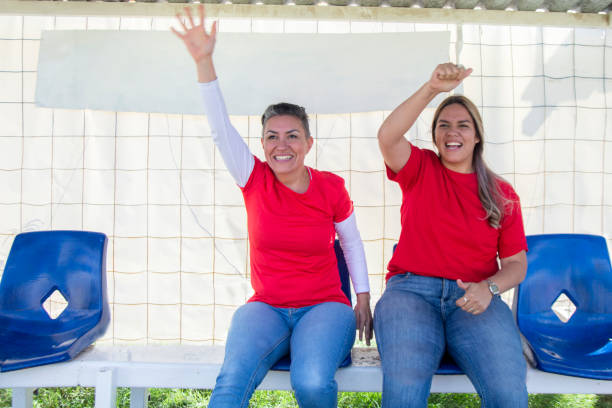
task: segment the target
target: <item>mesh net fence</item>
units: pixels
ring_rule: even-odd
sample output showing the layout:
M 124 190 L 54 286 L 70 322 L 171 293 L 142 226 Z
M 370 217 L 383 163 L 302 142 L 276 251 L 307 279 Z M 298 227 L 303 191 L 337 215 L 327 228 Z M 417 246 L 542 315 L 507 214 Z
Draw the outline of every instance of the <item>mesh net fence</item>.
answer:
M 224 342 L 232 312 L 251 295 L 245 210 L 241 196 L 214 147 L 205 116 L 37 108 L 35 102 L 36 70 L 41 31 L 70 29 L 167 30 L 172 18 L 143 18 L 0 16 L 0 272 L 3 268 L 14 236 L 21 232 L 48 229 L 84 229 L 104 232 L 109 238 L 107 263 L 112 322 L 102 342 L 213 344 Z M 512 183 L 520 196 L 527 234 L 569 232 L 606 234 L 612 231 L 612 30 L 602 29 L 368 22 L 230 18 L 221 18 L 218 27 L 225 32 L 312 33 L 353 33 L 451 31 L 450 54 L 452 60 L 474 68 L 474 72 L 464 83 L 462 91 L 479 106 L 485 125 L 485 157 L 491 168 Z M 375 136 L 388 111 L 333 115 L 311 114 L 311 129 L 316 143 L 307 158 L 307 165 L 337 173 L 344 178 L 352 198 L 367 257 L 373 306 L 384 290 L 384 274 L 400 229 L 401 190 L 387 179 Z M 262 158 L 259 117 L 234 116 L 230 118 L 256 155 Z M 434 110 L 428 107 L 407 137 L 419 147 L 431 148 L 430 121 Z

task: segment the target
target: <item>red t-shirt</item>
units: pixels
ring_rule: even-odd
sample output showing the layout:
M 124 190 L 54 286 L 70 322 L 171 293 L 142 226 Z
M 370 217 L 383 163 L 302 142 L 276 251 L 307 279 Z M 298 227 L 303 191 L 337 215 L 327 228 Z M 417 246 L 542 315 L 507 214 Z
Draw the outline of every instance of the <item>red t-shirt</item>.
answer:
M 527 249 L 519 198 L 510 185 L 503 181 L 499 182 L 500 191 L 510 201 L 499 229 L 492 228 L 484 218 L 486 214 L 479 199 L 476 174 L 457 173 L 444 167 L 435 152 L 412 146 L 410 158 L 404 167 L 396 174 L 387 167 L 388 178 L 399 183 L 403 196 L 401 211 L 401 231 L 398 245 L 388 266 L 387 280 L 394 275 L 406 272 L 455 280 L 459 278 L 466 282 L 479 282 L 498 272 L 497 256 L 505 258 Z
M 308 190 L 302 194 L 296 193 L 278 181 L 268 164 L 256 158 L 254 168 L 247 183 L 242 189 L 247 212 L 250 247 L 251 282 L 255 293 L 248 301 L 260 301 L 276 307 L 303 307 L 330 301 L 351 305 L 342 291 L 334 249 L 335 231 L 334 224 L 345 220 L 354 210 L 342 178 L 331 173 L 308 168 L 311 178 Z

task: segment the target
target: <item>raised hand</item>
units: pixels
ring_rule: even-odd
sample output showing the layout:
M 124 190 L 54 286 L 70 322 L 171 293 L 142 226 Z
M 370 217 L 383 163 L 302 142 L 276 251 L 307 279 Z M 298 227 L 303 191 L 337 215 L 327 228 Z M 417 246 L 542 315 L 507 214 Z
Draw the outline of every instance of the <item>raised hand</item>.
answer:
M 201 3 L 198 8 L 200 21 L 196 26 L 191 11 L 187 6 L 184 10 L 188 20 L 186 25 L 181 19 L 181 15 L 177 13 L 177 17 L 184 31 L 181 32 L 171 27 L 171 29 L 184 43 L 186 47 L 196 64 L 198 81 L 204 83 L 213 81 L 217 78 L 212 58 L 212 54 L 215 46 L 217 30 L 217 25 L 216 20 L 213 24 L 210 33 L 207 33 L 204 27 L 204 7 Z
M 186 7 L 184 8 L 188 21 L 187 25 L 182 21 L 180 13 L 176 16 L 185 32 L 180 32 L 172 27 L 171 29 L 178 37 L 182 39 L 188 51 L 197 64 L 203 59 L 211 57 L 214 49 L 216 39 L 217 27 L 217 21 L 213 23 L 210 33 L 207 33 L 204 24 L 205 16 L 204 7 L 201 3 L 198 7 L 199 16 L 200 20 L 199 24 L 195 24 L 190 8 Z
M 438 92 L 448 92 L 455 88 L 468 76 L 472 73 L 472 68 L 467 69 L 462 66 L 451 63 L 445 63 L 437 66 L 433 72 L 428 84 L 431 90 Z

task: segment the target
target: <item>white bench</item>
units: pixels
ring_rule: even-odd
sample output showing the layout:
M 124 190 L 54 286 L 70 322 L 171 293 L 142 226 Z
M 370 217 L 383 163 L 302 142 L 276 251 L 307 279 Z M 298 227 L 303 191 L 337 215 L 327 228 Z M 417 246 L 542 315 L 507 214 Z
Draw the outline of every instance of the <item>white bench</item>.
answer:
M 223 358 L 223 346 L 151 346 L 115 346 L 99 345 L 89 348 L 72 361 L 19 370 L 0 374 L 0 388 L 13 388 L 13 408 L 32 408 L 32 389 L 40 387 L 70 387 L 75 386 L 96 387 L 95 408 L 115 408 L 116 387 L 131 387 L 131 408 L 146 408 L 148 388 L 191 388 L 212 389 Z M 336 376 L 340 391 L 381 392 L 382 374 L 376 349 L 354 348 L 353 353 L 353 363 L 350 367 L 339 369 Z M 527 385 L 529 393 L 557 393 L 612 394 L 612 381 L 595 380 L 552 374 L 529 368 L 527 375 Z M 435 393 L 475 393 L 474 387 L 465 375 L 435 375 L 431 391 Z M 258 389 L 273 390 L 291 390 L 288 372 L 270 371 Z

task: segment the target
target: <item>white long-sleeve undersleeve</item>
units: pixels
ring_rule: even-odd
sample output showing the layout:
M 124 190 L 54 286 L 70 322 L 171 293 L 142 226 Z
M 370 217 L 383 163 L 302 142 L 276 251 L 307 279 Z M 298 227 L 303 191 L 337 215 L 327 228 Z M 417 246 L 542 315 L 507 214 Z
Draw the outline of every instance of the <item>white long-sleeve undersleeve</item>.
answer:
M 339 223 L 334 224 L 347 265 L 350 277 L 356 294 L 370 291 L 367 267 L 364 248 L 357 225 L 354 212 L 346 219 Z
M 240 187 L 244 187 L 248 181 L 254 167 L 255 161 L 253 155 L 240 135 L 230 122 L 222 95 L 219 87 L 218 80 L 200 84 L 201 93 L 204 104 L 205 113 L 212 131 L 212 138 L 224 161 L 225 165 L 236 182 Z

